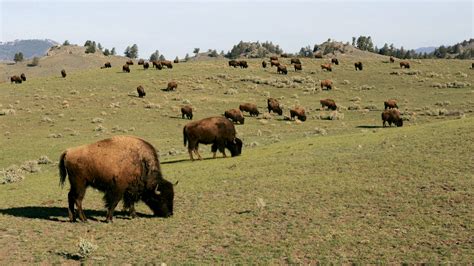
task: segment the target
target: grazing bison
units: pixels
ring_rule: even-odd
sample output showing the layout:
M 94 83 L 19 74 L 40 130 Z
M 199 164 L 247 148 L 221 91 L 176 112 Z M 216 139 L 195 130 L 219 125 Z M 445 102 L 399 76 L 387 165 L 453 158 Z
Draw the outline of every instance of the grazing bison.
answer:
M 170 61 L 164 60 L 160 62 L 162 66 L 166 66 L 168 69 L 172 69 L 173 67 L 172 62 Z
M 389 108 L 390 109 L 396 108 L 398 109 L 397 101 L 392 99 L 385 101 L 384 104 L 385 109 Z
M 26 81 L 26 75 L 23 73 L 21 73 L 20 77 L 22 81 Z
M 127 63 L 125 64 L 130 65 L 134 65 L 134 63 L 131 59 L 125 62 Z
M 242 148 L 242 141 L 236 137 L 236 133 L 234 124 L 224 117 L 209 117 L 195 122 L 191 122 L 184 126 L 183 131 L 184 147 L 188 142 L 188 152 L 191 160 L 194 160 L 192 153 L 194 152 L 201 161 L 202 158 L 198 150 L 198 144 L 212 144 L 211 150 L 213 153 L 213 158 L 215 158 L 218 149 L 226 158 L 225 148 L 229 149 L 232 157 L 240 155 Z
M 268 98 L 267 101 L 267 105 L 268 111 L 269 113 L 273 111 L 273 112 L 279 114 L 277 115 L 282 115 L 283 112 L 277 99 L 273 98 Z
M 245 103 L 240 105 L 239 106 L 239 110 L 243 112 L 249 112 L 250 116 L 258 116 L 259 114 L 259 112 L 256 104 L 249 103 Z
M 87 220 L 82 207 L 82 203 L 87 187 L 91 186 L 105 193 L 104 199 L 107 210 L 106 222 L 112 222 L 113 213 L 119 201 L 123 199 L 124 208 L 129 210 L 130 217 L 136 217 L 134 204 L 141 199 L 152 210 L 155 216 L 166 217 L 173 215 L 174 185 L 162 177 L 157 151 L 151 144 L 142 139 L 131 136 L 115 136 L 92 144 L 67 149 L 61 154 L 59 163 L 60 185 L 64 185 L 66 177 L 69 176 L 70 190 L 68 194 L 68 206 L 69 220 L 75 223 L 77 215 L 83 223 Z M 74 210 L 75 204 L 77 208 L 77 214 Z
M 230 60 L 228 63 L 228 65 L 235 68 L 239 67 L 239 62 L 236 60 Z
M 144 62 L 143 66 L 145 70 L 149 68 L 149 63 L 148 62 Z
M 280 65 L 279 61 L 275 60 L 271 60 L 270 65 L 271 63 L 271 67 L 276 66 L 278 67 Z
M 144 98 L 142 97 L 146 96 L 146 94 L 144 89 L 140 84 L 137 88 L 137 93 L 138 91 L 139 98 Z
M 22 81 L 21 77 L 15 75 L 10 77 L 11 83 L 15 83 L 19 84 L 23 82 Z
M 394 63 L 395 61 L 394 57 L 392 56 L 391 55 L 389 61 L 390 59 L 390 63 Z
M 267 65 L 266 61 L 262 61 L 262 67 L 265 68 L 267 67 Z
M 323 56 L 321 52 L 318 52 L 314 54 L 314 57 L 318 59 L 324 58 L 323 57 Z
M 191 106 L 187 105 L 181 108 L 182 118 L 183 120 L 186 117 L 187 118 L 191 120 L 192 120 L 193 116 L 193 110 Z
M 130 73 L 130 70 L 129 65 L 125 64 L 124 66 L 123 64 L 122 71 L 125 72 Z
M 167 91 L 176 90 L 178 85 L 177 82 L 173 81 L 171 81 L 167 84 L 167 88 L 164 90 Z
M 332 71 L 332 67 L 330 63 L 326 63 L 328 64 L 321 64 L 321 66 L 322 70 L 326 70 L 331 72 Z
M 321 89 L 324 89 L 325 86 L 327 90 L 329 90 L 333 88 L 333 82 L 331 80 L 327 79 L 326 80 L 322 80 L 320 83 Z
M 410 63 L 407 61 L 401 61 L 400 64 L 400 68 L 405 68 L 409 69 L 410 67 Z
M 110 62 L 106 62 L 103 67 L 100 68 L 111 68 L 111 63 Z
M 293 58 L 290 60 L 290 64 L 300 64 L 301 66 L 301 62 L 299 58 Z
M 140 65 L 142 65 L 146 62 L 142 59 L 139 59 L 137 64 Z
M 238 61 L 238 66 L 239 64 L 240 68 L 248 68 L 248 65 L 247 61 L 241 60 L 242 61 Z
M 270 56 L 270 60 L 273 61 L 278 61 L 278 57 L 276 56 Z
M 335 65 L 339 65 L 339 62 L 337 58 L 332 58 L 331 61 L 331 63 L 334 63 Z
M 354 63 L 355 68 L 356 72 L 357 70 L 361 70 L 361 71 L 363 70 L 363 66 L 362 62 L 359 61 L 359 62 Z
M 277 73 L 284 74 L 286 75 L 288 72 L 286 66 L 282 65 L 278 65 L 277 68 Z
M 295 73 L 297 70 L 303 71 L 302 70 L 302 65 L 300 64 L 294 64 Z
M 325 107 L 329 107 L 327 108 L 331 110 L 336 110 L 337 108 L 335 101 L 331 99 L 323 99 L 321 100 L 320 101 L 320 102 L 322 106 L 323 110 Z
M 403 121 L 400 115 L 400 113 L 398 109 L 391 109 L 387 110 L 384 110 L 381 115 L 383 122 L 383 127 L 386 127 L 386 122 L 388 122 L 390 127 L 391 126 L 393 122 L 397 127 L 402 127 L 403 125 Z
M 245 119 L 242 113 L 239 109 L 231 109 L 226 111 L 225 110 L 224 116 L 230 120 L 234 123 L 237 123 L 244 124 L 244 121 Z
M 293 118 L 296 117 L 300 120 L 303 121 L 305 121 L 307 117 L 306 118 L 305 109 L 302 107 L 297 107 L 295 108 L 290 110 L 290 115 L 291 119 L 295 119 Z
M 474 63 L 472 63 L 471 68 L 472 69 L 474 69 Z
M 66 78 L 67 74 L 65 70 L 63 68 L 61 71 L 61 76 L 64 78 Z
M 162 68 L 162 66 L 160 62 L 155 60 L 153 61 L 152 62 L 153 67 L 157 68 L 159 70 L 163 69 Z

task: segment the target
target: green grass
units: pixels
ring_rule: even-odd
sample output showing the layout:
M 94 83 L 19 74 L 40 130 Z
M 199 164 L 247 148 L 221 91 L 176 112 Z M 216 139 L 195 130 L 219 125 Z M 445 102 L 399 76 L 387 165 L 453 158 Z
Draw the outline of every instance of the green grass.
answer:
M 73 72 L 65 79 L 55 77 L 33 78 L 21 85 L 0 84 L 0 110 L 12 107 L 17 114 L 0 116 L 0 169 L 45 155 L 55 162 L 65 148 L 95 141 L 116 134 L 132 134 L 148 140 L 160 150 L 164 178 L 177 181 L 174 218 L 164 219 L 147 217 L 152 213 L 142 202 L 136 210 L 143 216 L 131 221 L 119 211 L 112 225 L 93 220 L 104 220 L 105 212 L 99 192 L 89 188 L 84 203 L 86 214 L 92 219 L 86 224 L 67 222 L 67 186 L 60 190 L 57 165 L 42 165 L 40 173 L 28 174 L 23 182 L 0 185 L 0 264 L 43 262 L 63 263 L 77 258 L 81 237 L 99 247 L 84 260 L 90 263 L 273 263 L 348 262 L 372 263 L 385 262 L 473 262 L 473 150 L 474 109 L 472 85 L 464 88 L 432 88 L 431 84 L 458 81 L 473 84 L 473 78 L 465 60 L 423 60 L 413 64 L 413 69 L 421 72 L 416 75 L 389 75 L 394 71 L 402 71 L 395 65 L 373 60 L 366 62 L 362 72 L 354 72 L 352 59 L 340 58 L 341 64 L 331 73 L 320 71 L 321 60 L 303 60 L 304 72 L 275 75 L 276 69 L 262 70 L 259 60 L 251 60 L 248 70 L 227 68 L 224 60 L 175 64 L 173 70 L 144 70 L 134 65 L 130 74 L 117 73 L 119 68 Z M 255 102 L 263 112 L 268 93 L 273 97 L 283 96 L 284 113 L 297 102 L 307 109 L 308 120 L 300 124 L 275 117 L 265 124 L 254 118 L 246 117 L 245 124 L 236 127 L 245 144 L 258 143 L 255 147 L 246 146 L 240 157 L 190 162 L 182 141 L 182 127 L 189 121 L 180 119 L 179 108 L 186 98 L 196 108 L 195 119 L 221 114 L 243 102 Z M 316 119 L 319 114 L 328 112 L 319 110 L 319 98 L 334 98 L 339 105 L 352 106 L 356 97 L 362 99 L 357 104 L 362 107 L 376 105 L 377 111 L 340 110 L 345 115 L 342 120 L 329 121 Z M 409 119 L 402 128 L 381 128 L 380 114 L 385 99 L 396 98 Z M 303 94 L 308 88 L 319 87 L 318 79 L 334 79 L 336 90 Z M 464 116 L 426 116 L 424 112 L 441 108 L 462 111 Z M 144 100 L 127 95 L 143 84 L 147 93 Z M 160 91 L 172 79 L 179 81 L 177 93 Z M 93 131 L 99 125 L 91 121 L 102 117 L 106 132 Z M 253 83 L 241 79 L 266 80 L 277 86 Z M 211 157 L 210 146 L 201 146 L 201 154 Z M 314 134 L 315 128 L 327 129 L 327 136 Z M 238 95 L 223 94 L 230 89 L 237 89 Z M 149 103 L 159 104 L 161 108 L 144 108 Z M 441 107 L 434 104 L 449 100 L 449 105 Z M 63 138 L 47 138 L 51 134 L 62 134 Z M 374 87 L 368 90 L 359 90 L 365 85 Z M 109 107 L 119 101 L 120 108 Z M 178 155 L 169 155 L 170 150 L 177 151 Z M 126 130 L 112 132 L 113 127 Z M 292 82 L 295 77 L 304 83 Z M 70 107 L 62 108 L 65 100 Z

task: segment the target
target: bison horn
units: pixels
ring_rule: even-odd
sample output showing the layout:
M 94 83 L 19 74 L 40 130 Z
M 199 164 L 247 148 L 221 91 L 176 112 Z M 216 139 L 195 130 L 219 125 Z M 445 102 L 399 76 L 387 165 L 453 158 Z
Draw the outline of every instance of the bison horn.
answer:
M 156 195 L 160 195 L 161 193 L 158 189 L 159 185 L 158 183 L 155 189 L 155 193 Z
M 177 185 L 179 181 L 176 181 L 176 183 L 172 185 L 175 186 Z

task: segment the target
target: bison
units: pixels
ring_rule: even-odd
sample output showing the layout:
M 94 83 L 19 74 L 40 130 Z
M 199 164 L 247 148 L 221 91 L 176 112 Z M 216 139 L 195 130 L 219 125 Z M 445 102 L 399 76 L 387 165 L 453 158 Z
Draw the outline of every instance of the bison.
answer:
M 332 110 L 336 110 L 337 108 L 335 101 L 331 99 L 324 99 L 320 100 L 320 103 L 323 109 L 326 107 L 328 107 L 328 109 Z
M 270 65 L 271 63 L 271 67 L 276 66 L 278 67 L 280 65 L 279 61 L 275 60 L 271 60 Z
M 334 63 L 335 65 L 339 65 L 339 62 L 337 58 L 332 58 L 331 61 L 331 63 Z
M 123 65 L 122 70 L 124 72 L 130 73 L 130 68 L 128 64 L 124 64 L 126 65 Z
M 333 88 L 333 82 L 331 80 L 327 79 L 326 80 L 322 80 L 320 83 L 321 88 L 322 90 L 325 86 L 327 90 L 329 90 Z
M 104 63 L 104 66 L 100 68 L 111 68 L 111 63 L 109 62 Z
M 144 59 L 139 59 L 137 64 L 139 65 L 143 65 L 145 63 Z
M 146 94 L 144 89 L 140 84 L 137 88 L 137 93 L 138 91 L 139 98 L 144 98 L 142 97 L 146 96 Z
M 388 109 L 396 108 L 398 109 L 397 101 L 392 99 L 391 99 L 386 101 L 385 100 L 384 105 L 385 109 L 389 108 Z
M 302 70 L 302 65 L 300 64 L 294 64 L 295 73 L 297 70 L 303 71 Z
M 186 118 L 185 117 L 191 120 L 192 120 L 193 116 L 193 108 L 191 106 L 187 105 L 181 108 L 182 119 Z
M 277 99 L 273 98 L 268 98 L 267 101 L 267 105 L 268 111 L 269 113 L 273 111 L 273 112 L 279 114 L 277 115 L 282 115 L 283 111 L 282 112 L 282 107 L 280 107 L 280 105 Z
M 383 127 L 386 127 L 386 122 L 388 122 L 389 126 L 391 126 L 393 122 L 397 127 L 402 127 L 403 125 L 403 121 L 400 115 L 400 113 L 398 109 L 387 109 L 389 110 L 384 110 L 381 115 L 383 122 Z
M 125 62 L 127 63 L 125 64 L 130 65 L 134 65 L 134 63 L 131 59 Z
M 70 190 L 68 194 L 68 205 L 69 221 L 75 222 L 77 215 L 83 223 L 87 220 L 82 207 L 82 203 L 87 187 L 91 186 L 105 193 L 104 199 L 107 210 L 105 222 L 112 222 L 114 210 L 119 202 L 123 199 L 124 208 L 129 210 L 130 217 L 136 217 L 134 204 L 141 200 L 152 210 L 155 216 L 166 217 L 173 216 L 174 185 L 163 178 L 156 149 L 149 143 L 142 139 L 131 136 L 116 136 L 90 144 L 67 149 L 60 157 L 59 163 L 60 185 L 63 186 L 68 175 Z M 77 208 L 77 214 L 74 210 L 75 204 Z
M 290 60 L 290 64 L 300 64 L 301 66 L 301 62 L 299 58 L 293 58 Z
M 363 70 L 363 66 L 362 62 L 359 61 L 359 62 L 354 63 L 355 68 L 356 72 L 358 70 L 362 71 Z
M 248 65 L 247 61 L 241 60 L 242 61 L 238 61 L 238 66 L 239 64 L 240 68 L 248 68 Z
M 160 62 L 155 60 L 153 60 L 152 63 L 153 67 L 159 69 L 157 70 L 161 70 L 162 68 L 162 66 Z
M 394 63 L 395 61 L 394 57 L 392 56 L 390 56 L 389 61 L 390 59 L 390 63 Z
M 321 68 L 322 70 L 326 70 L 331 72 L 332 71 L 332 67 L 331 64 L 327 63 L 328 64 L 321 64 Z
M 410 67 L 410 63 L 407 61 L 402 61 L 398 64 L 400 64 L 400 68 L 405 68 L 409 69 Z
M 26 81 L 26 75 L 23 73 L 21 73 L 20 77 L 22 81 Z
M 265 68 L 267 67 L 267 62 L 266 61 L 262 61 L 262 67 Z
M 290 110 L 290 115 L 291 119 L 295 119 L 293 118 L 296 117 L 300 120 L 303 121 L 307 120 L 306 119 L 305 109 L 302 107 L 297 107 L 295 108 Z
M 11 83 L 21 84 L 22 82 L 22 81 L 21 77 L 14 75 L 15 76 L 11 76 L 10 79 Z
M 64 78 L 66 78 L 67 74 L 65 70 L 63 68 L 61 71 L 61 76 Z
M 176 90 L 178 85 L 177 82 L 173 81 L 170 81 L 167 85 L 167 89 L 166 87 L 165 91 L 169 91 Z
M 170 61 L 164 60 L 159 63 L 163 66 L 165 66 L 169 69 L 172 69 L 173 67 L 172 62 Z
M 239 106 L 239 110 L 243 112 L 249 112 L 250 116 L 258 116 L 259 114 L 259 112 L 256 104 L 249 103 L 245 103 L 240 105 Z
M 149 68 L 149 63 L 148 62 L 144 62 L 143 67 L 145 70 Z
M 270 56 L 270 60 L 273 61 L 278 61 L 278 57 L 276 56 Z
M 184 147 L 188 142 L 188 152 L 191 160 L 194 160 L 192 153 L 194 152 L 201 161 L 202 158 L 198 150 L 198 144 L 212 144 L 211 149 L 213 153 L 213 158 L 216 158 L 216 153 L 218 149 L 226 158 L 225 149 L 227 148 L 231 153 L 232 157 L 240 155 L 242 150 L 242 141 L 236 137 L 236 133 L 234 124 L 224 117 L 211 117 L 188 123 L 183 129 L 183 133 Z
M 235 68 L 239 67 L 239 62 L 236 60 L 230 60 L 228 63 L 228 65 Z
M 277 73 L 284 74 L 286 75 L 288 72 L 286 66 L 282 65 L 278 65 L 277 68 Z
M 244 124 L 244 121 L 245 119 L 242 113 L 239 109 L 234 109 L 236 108 L 225 111 L 224 116 L 233 122 L 233 123 L 237 123 Z

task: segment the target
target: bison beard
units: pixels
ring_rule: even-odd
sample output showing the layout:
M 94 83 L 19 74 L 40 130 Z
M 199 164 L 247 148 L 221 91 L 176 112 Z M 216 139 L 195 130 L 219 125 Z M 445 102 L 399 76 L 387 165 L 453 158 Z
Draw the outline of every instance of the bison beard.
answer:
M 115 136 L 92 144 L 68 149 L 61 155 L 59 164 L 60 184 L 63 185 L 67 176 L 69 176 L 70 190 L 68 194 L 68 202 L 69 221 L 74 222 L 78 216 L 81 221 L 87 220 L 82 208 L 82 203 L 87 187 L 91 186 L 105 193 L 104 199 L 107 210 L 106 222 L 112 221 L 113 213 L 119 201 L 123 198 L 124 208 L 129 210 L 131 217 L 136 217 L 134 204 L 142 199 L 150 208 L 155 216 L 166 217 L 173 215 L 174 185 L 162 177 L 157 152 L 151 144 L 139 138 L 128 136 Z M 75 205 L 77 206 L 77 214 L 74 210 Z

